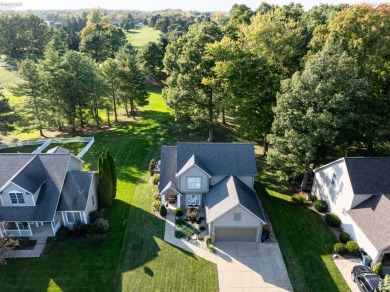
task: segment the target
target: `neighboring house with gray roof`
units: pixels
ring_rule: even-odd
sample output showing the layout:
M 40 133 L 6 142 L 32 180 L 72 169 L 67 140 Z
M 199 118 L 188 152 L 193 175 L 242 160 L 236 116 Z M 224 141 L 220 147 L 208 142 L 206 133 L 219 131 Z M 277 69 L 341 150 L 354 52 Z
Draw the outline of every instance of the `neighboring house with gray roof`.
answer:
M 266 222 L 265 216 L 258 197 L 253 189 L 254 179 L 257 173 L 254 148 L 254 144 L 248 143 L 178 143 L 177 146 L 161 146 L 160 178 L 159 190 L 163 203 L 184 209 L 189 208 L 204 208 L 206 212 L 206 221 L 208 225 L 209 234 L 214 242 L 223 241 L 259 241 L 263 226 Z
M 390 157 L 346 157 L 335 161 L 314 170 L 315 176 L 312 193 L 318 197 L 327 201 L 329 206 L 329 210 L 339 216 L 342 222 L 341 228 L 350 234 L 352 239 L 356 241 L 373 259 L 373 264 L 381 261 L 385 265 L 390 265 L 390 162 Z
M 64 149 L 57 149 L 45 153 L 35 154 L 0 154 L 0 220 L 5 221 L 5 229 L 0 231 L 0 238 L 9 235 L 15 236 L 42 237 L 54 236 L 61 225 L 72 228 L 76 222 L 89 223 L 89 213 L 97 208 L 97 188 L 98 180 L 96 172 L 82 172 L 83 161 Z

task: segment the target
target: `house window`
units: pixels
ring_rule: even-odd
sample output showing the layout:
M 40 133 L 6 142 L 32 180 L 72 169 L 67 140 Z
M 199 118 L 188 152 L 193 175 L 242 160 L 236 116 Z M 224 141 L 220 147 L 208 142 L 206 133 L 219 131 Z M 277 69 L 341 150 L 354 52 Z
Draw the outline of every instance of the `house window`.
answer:
M 18 192 L 13 192 L 9 193 L 9 194 L 11 201 L 12 204 L 25 204 L 25 201 L 22 193 Z
M 241 221 L 241 213 L 233 213 L 233 221 Z
M 187 206 L 199 206 L 200 204 L 200 195 L 187 195 Z
M 201 177 L 187 177 L 187 189 L 201 189 Z
M 81 217 L 79 212 L 67 212 L 66 215 L 67 215 L 67 219 L 68 223 L 72 223 L 81 222 Z

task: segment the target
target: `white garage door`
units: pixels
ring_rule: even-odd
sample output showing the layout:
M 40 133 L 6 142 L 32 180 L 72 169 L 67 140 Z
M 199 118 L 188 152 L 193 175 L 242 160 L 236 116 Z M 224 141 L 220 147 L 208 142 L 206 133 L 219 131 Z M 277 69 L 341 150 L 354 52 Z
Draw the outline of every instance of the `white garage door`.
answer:
M 256 239 L 256 234 L 257 228 L 215 228 L 215 242 L 243 241 L 250 242 L 254 242 Z

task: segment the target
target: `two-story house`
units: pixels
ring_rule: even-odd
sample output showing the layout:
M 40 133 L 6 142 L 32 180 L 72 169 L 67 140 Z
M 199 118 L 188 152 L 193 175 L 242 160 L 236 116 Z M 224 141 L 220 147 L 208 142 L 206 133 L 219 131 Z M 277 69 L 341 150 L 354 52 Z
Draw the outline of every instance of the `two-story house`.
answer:
M 61 225 L 72 228 L 76 222 L 89 223 L 89 213 L 97 208 L 97 191 L 98 177 L 96 172 L 82 172 L 83 161 L 70 153 L 67 149 L 56 147 L 46 153 L 34 154 L 0 154 L 0 220 L 5 222 L 4 227 L 0 229 L 0 238 L 7 236 L 47 237 L 54 236 Z
M 346 157 L 325 165 L 314 170 L 315 176 L 312 190 L 312 194 L 319 198 L 327 201 L 330 211 L 338 215 L 342 222 L 341 228 L 350 234 L 352 239 L 356 241 L 373 259 L 373 264 L 381 261 L 386 264 L 390 265 L 390 157 Z
M 177 146 L 161 146 L 161 153 L 160 178 L 159 191 L 163 202 L 183 209 L 195 207 L 205 209 L 208 226 L 209 234 L 215 242 L 222 241 L 259 241 L 263 226 L 266 222 L 262 207 L 256 193 L 253 188 L 254 178 L 257 174 L 254 145 L 250 143 L 178 143 Z

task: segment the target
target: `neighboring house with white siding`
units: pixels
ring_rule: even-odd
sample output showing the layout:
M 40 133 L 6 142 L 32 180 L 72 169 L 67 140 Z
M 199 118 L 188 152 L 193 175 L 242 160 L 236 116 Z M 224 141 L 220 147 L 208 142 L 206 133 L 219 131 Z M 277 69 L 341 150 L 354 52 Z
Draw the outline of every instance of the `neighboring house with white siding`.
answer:
M 335 161 L 314 170 L 315 176 L 313 185 L 312 194 L 328 202 L 329 210 L 339 216 L 342 222 L 341 228 L 350 234 L 353 240 L 357 241 L 360 246 L 373 258 L 373 264 L 381 261 L 386 265 L 390 264 L 390 157 L 378 157 L 360 158 L 346 157 Z
M 213 241 L 249 241 L 258 242 L 264 225 L 266 221 L 261 204 L 256 193 L 253 189 L 254 179 L 257 173 L 254 146 L 250 143 L 178 143 L 177 146 L 161 146 L 160 179 L 159 190 L 163 204 L 167 203 L 183 209 L 192 208 L 200 208 L 205 209 L 209 233 Z
M 11 154 L 0 154 L 0 220 L 5 221 L 5 228 L 0 231 L 0 238 L 7 236 L 45 237 L 54 236 L 61 225 L 71 228 L 78 222 L 89 224 L 89 213 L 97 208 L 97 191 L 98 177 L 96 172 L 82 172 L 83 161 L 70 153 L 67 149 L 57 147 L 50 150 L 46 153 L 32 154 L 15 153 Z

